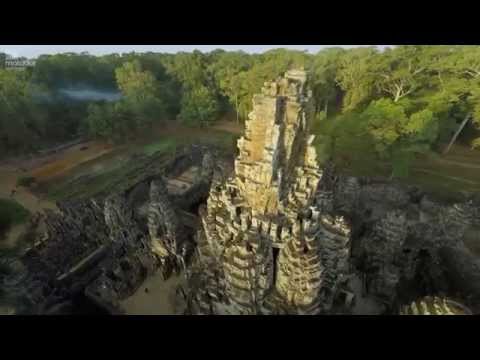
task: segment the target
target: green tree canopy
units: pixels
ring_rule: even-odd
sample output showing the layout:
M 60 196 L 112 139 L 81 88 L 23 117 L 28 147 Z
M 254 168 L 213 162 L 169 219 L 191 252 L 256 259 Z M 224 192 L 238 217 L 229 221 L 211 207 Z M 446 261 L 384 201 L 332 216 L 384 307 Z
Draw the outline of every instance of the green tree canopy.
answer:
M 218 102 L 215 95 L 206 87 L 200 86 L 188 92 L 182 99 L 182 109 L 179 115 L 180 120 L 188 125 L 194 125 L 207 126 L 214 120 L 219 111 Z

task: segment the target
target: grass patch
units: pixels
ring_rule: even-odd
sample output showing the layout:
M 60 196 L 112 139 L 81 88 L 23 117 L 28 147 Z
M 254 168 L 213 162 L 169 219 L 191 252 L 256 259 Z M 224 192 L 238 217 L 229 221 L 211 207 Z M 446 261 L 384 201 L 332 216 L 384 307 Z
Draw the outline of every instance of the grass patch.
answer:
M 157 126 L 143 137 L 115 148 L 110 152 L 83 162 L 54 179 L 43 181 L 41 177 L 37 177 L 40 186 L 37 191 L 48 193 L 47 197 L 54 200 L 62 200 L 68 198 L 84 198 L 120 189 L 132 184 L 147 173 L 160 172 L 163 165 L 177 149 L 189 144 L 212 145 L 228 154 L 234 154 L 236 150 L 236 141 L 241 133 L 234 133 L 218 128 L 192 128 L 176 124 Z M 392 162 L 388 159 L 380 159 L 375 150 L 372 140 L 365 131 L 365 120 L 360 114 L 350 113 L 335 116 L 325 119 L 316 119 L 312 124 L 312 134 L 317 135 L 313 144 L 317 150 L 318 159 L 321 166 L 331 155 L 340 172 L 347 175 L 374 177 L 389 177 L 392 172 Z M 480 151 L 473 151 L 466 147 L 456 143 L 447 155 L 433 152 L 421 155 L 410 163 L 408 174 L 399 180 L 407 184 L 417 185 L 426 190 L 449 196 L 462 191 L 480 191 Z
M 234 152 L 236 148 L 236 141 L 240 135 L 226 131 L 210 128 L 189 128 L 179 126 L 173 129 L 169 129 L 155 136 L 155 139 L 149 139 L 154 142 L 143 143 L 141 147 L 141 152 L 146 155 L 149 156 L 156 154 L 166 154 L 175 152 L 175 149 L 180 147 L 194 144 L 203 145 L 212 145 L 218 147 L 226 152 Z
M 17 202 L 13 200 L 7 199 L 0 199 L 0 233 L 7 231 L 12 225 L 19 224 L 24 222 L 30 217 L 30 212 Z
M 215 145 L 221 148 L 226 151 L 229 151 L 234 152 L 236 148 L 237 142 L 237 138 L 238 140 L 239 136 L 235 134 L 224 132 L 226 133 L 220 132 L 219 132 L 214 136 L 210 137 L 208 143 Z
M 362 115 L 350 113 L 326 119 L 317 119 L 313 124 L 311 132 L 317 136 L 314 142 L 320 163 L 331 156 L 340 171 L 346 175 L 375 177 L 389 177 L 392 172 L 392 159 L 380 159 L 376 152 L 371 138 L 365 133 Z M 404 171 L 396 178 L 406 184 L 419 186 L 426 191 L 446 199 L 461 198 L 462 192 L 480 192 L 480 151 L 473 151 L 467 147 L 456 143 L 447 155 L 432 151 L 420 155 L 407 164 L 403 164 L 405 169 L 408 165 L 408 171 Z
M 57 181 L 53 186 L 49 186 L 47 197 L 51 200 L 58 201 L 71 198 L 80 199 L 84 199 L 113 192 L 122 191 L 140 181 L 145 177 L 159 173 L 167 160 L 169 152 L 163 152 L 155 151 L 151 156 L 142 155 L 131 159 L 120 166 L 116 167 L 97 173 L 93 173 L 86 177 L 82 177 L 75 179 L 64 178 L 61 182 Z
M 62 179 L 57 179 L 53 182 L 45 184 L 41 191 L 47 193 L 47 198 L 54 201 L 58 201 L 71 198 L 80 199 L 122 190 L 136 183 L 146 176 L 161 173 L 164 166 L 176 149 L 185 145 L 196 144 L 210 144 L 218 147 L 227 153 L 234 152 L 238 136 L 224 131 L 206 129 L 201 131 L 180 131 L 157 136 L 155 139 L 151 138 L 149 142 L 133 143 L 128 146 L 128 156 L 135 156 L 113 168 L 109 165 L 110 161 L 104 162 L 105 169 L 97 172 L 90 172 L 82 171 L 83 175 L 76 179 L 72 177 L 72 173 Z M 113 157 L 111 161 L 117 161 Z M 90 167 L 95 164 L 89 164 Z
M 173 138 L 168 138 L 149 144 L 145 146 L 144 145 L 143 152 L 145 155 L 150 156 L 156 153 L 162 153 L 174 151 L 176 147 L 177 143 L 175 139 Z

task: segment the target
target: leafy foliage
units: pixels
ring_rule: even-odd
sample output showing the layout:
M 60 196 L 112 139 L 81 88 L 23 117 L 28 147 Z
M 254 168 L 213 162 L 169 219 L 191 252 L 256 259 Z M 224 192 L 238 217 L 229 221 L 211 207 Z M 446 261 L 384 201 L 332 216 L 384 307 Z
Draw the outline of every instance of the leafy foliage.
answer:
M 23 176 L 17 179 L 17 186 L 21 186 L 28 187 L 32 185 L 36 181 L 35 177 L 29 176 Z
M 215 120 L 219 110 L 219 106 L 215 95 L 204 86 L 200 86 L 193 89 L 186 94 L 183 98 L 181 111 L 179 117 L 185 124 L 190 125 L 200 124 L 200 126 L 205 126 L 209 125 L 211 121 Z
M 377 53 L 376 49 L 368 48 L 358 48 L 345 53 L 344 56 L 340 57 L 338 66 L 339 68 L 336 76 L 336 80 L 344 92 L 343 103 L 343 107 L 344 111 L 351 111 L 363 105 L 371 99 L 375 90 L 375 75 L 372 66 L 374 60 Z
M 30 214 L 25 208 L 15 201 L 7 199 L 0 199 L 0 232 L 4 232 L 8 230 L 10 226 L 26 221 Z
M 176 147 L 176 143 L 175 139 L 163 139 L 159 141 L 154 143 L 148 144 L 148 145 L 144 147 L 143 151 L 145 155 L 150 156 L 156 153 L 162 153 L 171 151 L 175 149 Z

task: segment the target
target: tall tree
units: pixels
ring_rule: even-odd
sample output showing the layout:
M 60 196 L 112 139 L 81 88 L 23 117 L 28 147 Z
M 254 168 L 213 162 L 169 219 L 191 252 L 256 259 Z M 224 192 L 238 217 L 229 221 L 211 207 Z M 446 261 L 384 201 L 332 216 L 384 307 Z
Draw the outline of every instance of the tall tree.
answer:
M 405 173 L 405 167 L 408 167 L 408 160 L 412 158 L 412 154 L 425 152 L 429 150 L 431 145 L 435 140 L 438 134 L 438 124 L 432 112 L 427 108 L 411 114 L 407 114 L 402 106 L 391 99 L 384 98 L 372 102 L 365 111 L 363 115 L 367 120 L 367 130 L 374 140 L 376 150 L 381 157 L 392 160 L 393 176 L 398 170 L 398 166 L 402 167 L 400 173 Z
M 165 115 L 165 105 L 160 93 L 160 87 L 158 82 L 154 76 L 150 71 L 143 70 L 139 60 L 125 63 L 115 71 L 118 85 L 125 97 L 124 102 L 130 106 L 137 119 L 137 124 L 140 129 L 145 125 L 151 125 L 154 120 L 162 119 Z
M 339 59 L 338 70 L 336 78 L 339 85 L 345 93 L 343 100 L 343 110 L 348 111 L 353 110 L 359 106 L 366 104 L 371 100 L 375 91 L 375 74 L 372 68 L 372 65 L 378 52 L 376 48 L 357 48 L 346 52 Z
M 339 61 L 340 57 L 344 54 L 345 50 L 341 48 L 328 48 L 317 53 L 314 57 L 311 66 L 310 74 L 311 76 L 311 86 L 313 91 L 313 95 L 315 99 L 317 113 L 323 110 L 326 116 L 328 116 L 328 107 L 337 100 L 341 93 L 341 90 L 336 81 L 336 77 L 338 69 Z
M 399 46 L 394 49 L 387 49 L 382 53 L 378 54 L 373 62 L 371 71 L 376 74 L 375 84 L 378 88 L 379 92 L 392 98 L 393 102 L 397 102 L 406 96 L 411 94 L 423 85 L 421 80 L 426 72 L 427 66 L 422 60 L 422 46 Z
M 32 150 L 41 138 L 42 133 L 45 128 L 43 114 L 33 101 L 29 80 L 26 73 L 0 69 L 0 147 L 3 153 L 12 153 L 20 151 L 28 151 Z
M 223 51 L 210 56 L 212 56 L 212 61 L 208 69 L 211 73 L 222 95 L 227 98 L 231 106 L 235 109 L 237 116 L 237 121 L 239 121 L 240 109 L 240 99 L 242 95 L 241 79 L 238 75 L 247 71 L 250 69 L 253 63 L 253 59 L 247 54 L 243 52 L 227 52 Z
M 198 125 L 203 126 L 208 126 L 215 118 L 219 110 L 217 98 L 209 89 L 203 86 L 196 87 L 198 88 L 193 89 L 184 96 L 182 100 L 182 109 L 179 115 L 180 119 L 186 124 L 192 126 Z

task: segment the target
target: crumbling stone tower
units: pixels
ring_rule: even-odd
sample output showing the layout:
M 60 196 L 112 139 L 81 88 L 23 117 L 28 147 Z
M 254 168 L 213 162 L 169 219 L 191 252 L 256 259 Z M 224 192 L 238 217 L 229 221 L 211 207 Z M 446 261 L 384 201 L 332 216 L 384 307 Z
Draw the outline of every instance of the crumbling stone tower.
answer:
M 204 313 L 256 314 L 261 313 L 316 313 L 329 309 L 338 283 L 348 269 L 348 247 L 350 236 L 350 228 L 343 218 L 322 212 L 316 201 L 316 194 L 323 174 L 317 165 L 316 152 L 312 144 L 314 137 L 309 134 L 309 122 L 312 112 L 311 92 L 306 87 L 306 72 L 299 70 L 290 70 L 279 80 L 265 83 L 261 93 L 253 97 L 253 109 L 246 123 L 245 135 L 238 142 L 239 154 L 235 162 L 235 175 L 223 184 L 213 184 L 207 204 L 200 212 L 203 227 L 198 234 L 199 261 L 202 268 L 201 276 L 203 280 L 194 295 L 197 305 L 197 312 Z

